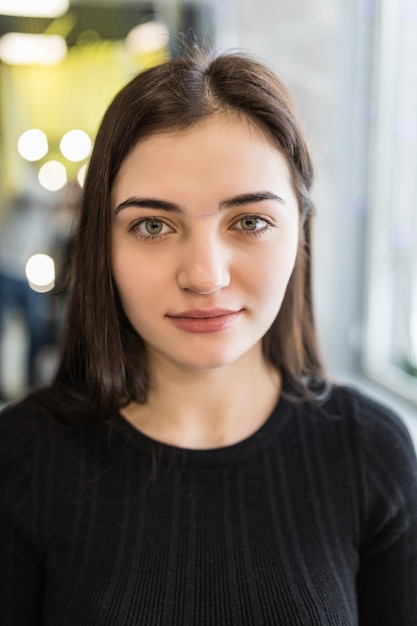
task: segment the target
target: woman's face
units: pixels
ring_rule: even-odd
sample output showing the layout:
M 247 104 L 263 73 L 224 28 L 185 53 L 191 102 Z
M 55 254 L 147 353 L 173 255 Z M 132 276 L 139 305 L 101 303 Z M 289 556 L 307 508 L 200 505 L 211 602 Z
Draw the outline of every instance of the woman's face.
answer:
M 296 259 L 299 220 L 297 203 L 285 159 L 252 124 L 236 116 L 216 116 L 178 133 L 156 134 L 138 143 L 122 164 L 112 189 L 112 268 L 122 305 L 131 324 L 147 344 L 151 364 L 162 359 L 185 368 L 211 369 L 228 365 L 252 353 L 256 359 L 262 355 L 261 340 L 277 316 Z

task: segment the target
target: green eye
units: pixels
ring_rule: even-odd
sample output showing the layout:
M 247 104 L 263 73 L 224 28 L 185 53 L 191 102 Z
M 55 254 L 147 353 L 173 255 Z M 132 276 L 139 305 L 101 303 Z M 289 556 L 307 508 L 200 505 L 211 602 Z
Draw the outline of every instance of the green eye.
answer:
M 161 218 L 157 217 L 147 217 L 135 222 L 130 226 L 129 231 L 138 238 L 147 241 L 158 240 L 162 237 L 170 233 L 174 232 L 174 229 Z
M 153 235 L 160 234 L 162 230 L 164 225 L 162 221 L 158 219 L 152 218 L 153 219 L 148 219 L 144 221 L 144 225 L 146 230 L 148 234 Z
M 250 231 L 254 230 L 257 228 L 259 220 L 256 217 L 248 216 L 239 221 L 243 230 Z

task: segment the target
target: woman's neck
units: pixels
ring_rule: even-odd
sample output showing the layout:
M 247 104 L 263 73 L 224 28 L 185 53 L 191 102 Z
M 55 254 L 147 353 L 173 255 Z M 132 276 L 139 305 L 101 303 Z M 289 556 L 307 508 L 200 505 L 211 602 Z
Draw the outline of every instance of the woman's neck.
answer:
M 121 414 L 136 428 L 148 436 L 164 443 L 185 448 L 203 449 L 220 447 L 237 443 L 257 431 L 270 415 L 278 400 L 281 380 L 279 373 L 266 363 L 260 351 L 253 351 L 231 365 L 211 370 L 200 370 L 180 368 L 172 363 L 155 363 L 151 371 L 151 384 L 147 404 L 141 405 L 133 402 L 122 409 Z

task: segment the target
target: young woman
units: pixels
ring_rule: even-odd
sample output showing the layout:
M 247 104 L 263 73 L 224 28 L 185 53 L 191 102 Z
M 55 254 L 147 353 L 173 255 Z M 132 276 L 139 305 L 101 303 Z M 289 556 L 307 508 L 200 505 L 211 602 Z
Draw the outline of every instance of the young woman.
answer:
M 413 446 L 401 421 L 385 408 L 352 389 L 333 385 L 325 379 L 316 345 L 310 291 L 311 160 L 286 87 L 262 63 L 242 55 L 177 59 L 140 74 L 120 92 L 108 109 L 99 131 L 89 169 L 71 277 L 67 328 L 59 370 L 53 384 L 5 411 L 0 418 L 0 541 L 0 624 L 195 626 L 327 625 L 408 626 L 417 624 L 417 466 Z

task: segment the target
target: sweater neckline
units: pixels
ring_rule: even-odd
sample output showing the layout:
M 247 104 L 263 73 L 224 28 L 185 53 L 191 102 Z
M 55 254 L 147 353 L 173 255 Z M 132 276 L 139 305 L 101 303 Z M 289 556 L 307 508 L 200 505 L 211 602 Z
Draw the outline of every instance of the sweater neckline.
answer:
M 275 407 L 265 422 L 252 434 L 240 441 L 223 447 L 200 449 L 192 449 L 179 447 L 156 440 L 137 429 L 119 413 L 116 414 L 116 426 L 122 430 L 130 445 L 141 453 L 154 456 L 159 462 L 172 464 L 179 463 L 183 466 L 199 466 L 226 465 L 243 461 L 269 446 L 286 425 L 294 404 L 281 394 Z

